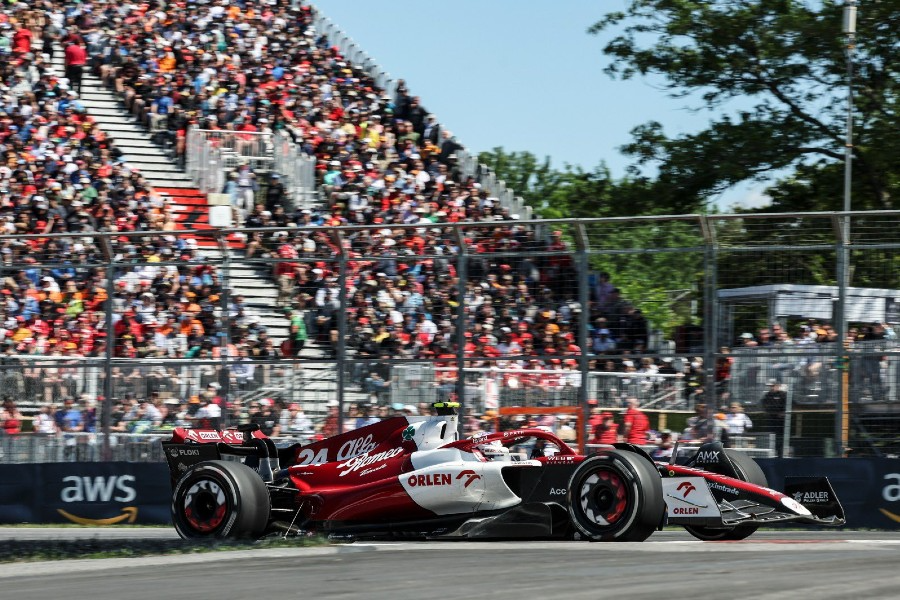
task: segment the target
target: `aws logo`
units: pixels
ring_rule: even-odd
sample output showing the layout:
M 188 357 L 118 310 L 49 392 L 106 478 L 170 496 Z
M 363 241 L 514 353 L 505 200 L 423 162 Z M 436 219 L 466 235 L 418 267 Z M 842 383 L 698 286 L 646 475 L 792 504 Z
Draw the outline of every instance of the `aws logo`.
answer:
M 893 481 L 893 483 L 887 483 L 882 490 L 882 496 L 885 501 L 890 502 L 895 502 L 900 501 L 900 473 L 891 473 L 884 476 L 884 479 L 888 482 Z M 880 512 L 889 519 L 900 524 L 900 515 L 894 513 L 883 508 L 879 508 Z
M 134 487 L 135 479 L 134 475 L 104 476 L 67 476 L 62 479 L 63 487 L 60 494 L 60 501 L 67 503 L 119 502 L 126 503 L 134 501 L 137 495 Z M 139 508 L 132 506 L 128 506 L 121 509 L 121 514 L 106 518 L 94 519 L 77 516 L 63 509 L 57 509 L 60 515 L 73 522 L 84 525 L 111 525 L 124 522 L 135 523 Z

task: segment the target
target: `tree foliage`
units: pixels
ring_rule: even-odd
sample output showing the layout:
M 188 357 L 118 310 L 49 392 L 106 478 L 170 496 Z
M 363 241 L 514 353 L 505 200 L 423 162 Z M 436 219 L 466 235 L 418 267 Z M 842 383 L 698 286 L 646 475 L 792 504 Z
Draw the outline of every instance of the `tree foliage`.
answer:
M 635 160 L 627 177 L 614 181 L 603 163 L 590 171 L 568 165 L 554 170 L 548 158 L 496 148 L 478 158 L 492 168 L 544 218 L 621 217 L 639 215 L 671 215 L 704 212 L 711 197 L 743 181 L 775 181 L 767 191 L 774 204 L 764 212 L 804 212 L 842 209 L 847 105 L 847 41 L 841 34 L 843 0 L 631 0 L 625 10 L 607 14 L 588 31 L 612 34 L 603 51 L 611 59 L 605 71 L 614 78 L 655 77 L 670 96 L 711 115 L 707 128 L 670 138 L 661 123 L 651 120 L 635 127 L 623 152 Z M 892 209 L 900 186 L 900 1 L 868 0 L 860 5 L 856 45 L 852 48 L 854 113 L 853 210 Z M 613 226 L 590 234 L 592 269 L 609 271 L 627 297 L 637 300 L 655 326 L 665 328 L 691 319 L 689 298 L 698 299 L 707 265 L 701 252 L 685 251 L 703 245 L 696 232 L 673 222 L 662 226 Z M 725 246 L 718 256 L 717 272 L 734 275 L 734 281 L 719 280 L 718 287 L 791 282 L 835 284 L 836 256 L 831 250 L 782 253 L 769 251 L 772 246 L 808 245 L 827 249 L 835 231 L 812 218 L 766 221 L 764 227 L 730 220 L 719 234 L 760 248 L 756 253 L 729 252 Z M 855 262 L 851 273 L 855 284 L 896 287 L 896 258 L 889 254 Z M 620 252 L 627 248 L 672 249 L 642 253 Z M 869 227 L 883 226 L 875 218 Z
M 656 203 L 653 196 L 653 183 L 645 178 L 629 178 L 615 182 L 606 166 L 602 164 L 590 171 L 568 165 L 561 169 L 552 168 L 549 157 L 540 160 L 529 152 L 507 152 L 501 147 L 496 147 L 492 151 L 480 153 L 478 158 L 480 163 L 490 168 L 533 208 L 539 218 L 585 218 L 631 216 L 638 214 L 666 214 L 663 209 L 665 205 Z
M 659 123 L 651 122 L 634 129 L 634 140 L 624 150 L 642 165 L 652 163 L 660 169 L 656 184 L 661 200 L 683 209 L 701 206 L 705 198 L 739 182 L 788 173 L 771 191 L 776 210 L 841 209 L 843 161 L 845 141 L 847 86 L 845 44 L 841 35 L 842 1 L 829 0 L 633 0 L 625 11 L 609 13 L 589 29 L 590 33 L 615 32 L 603 51 L 612 59 L 606 70 L 612 77 L 661 76 L 672 98 L 699 99 L 700 107 L 717 116 L 706 130 L 669 139 Z M 898 99 L 900 2 L 866 2 L 860 9 L 857 44 L 852 53 L 856 71 L 853 90 L 856 102 L 853 209 L 889 209 L 898 193 L 900 169 Z M 735 104 L 752 107 L 729 112 Z

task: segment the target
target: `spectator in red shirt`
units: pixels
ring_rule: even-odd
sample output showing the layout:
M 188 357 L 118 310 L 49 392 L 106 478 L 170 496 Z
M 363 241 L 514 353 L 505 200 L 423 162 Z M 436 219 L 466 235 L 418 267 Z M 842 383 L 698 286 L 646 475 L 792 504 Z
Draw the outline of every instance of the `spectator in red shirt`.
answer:
M 87 55 L 82 40 L 78 39 L 67 46 L 65 50 L 65 73 L 69 81 L 70 88 L 76 91 L 80 97 L 82 89 L 82 80 L 83 70 L 87 60 Z
M 31 52 L 32 34 L 26 25 L 22 23 L 16 31 L 13 37 L 13 52 L 19 55 L 22 55 Z
M 636 398 L 632 397 L 627 399 L 627 407 L 624 417 L 622 436 L 622 440 L 626 442 L 639 445 L 647 443 L 647 436 L 649 428 L 649 421 L 646 415 L 638 408 L 639 402 Z
M 600 423 L 594 429 L 591 444 L 613 444 L 618 442 L 618 426 L 614 421 L 614 417 L 612 413 L 608 412 L 603 412 L 600 416 Z

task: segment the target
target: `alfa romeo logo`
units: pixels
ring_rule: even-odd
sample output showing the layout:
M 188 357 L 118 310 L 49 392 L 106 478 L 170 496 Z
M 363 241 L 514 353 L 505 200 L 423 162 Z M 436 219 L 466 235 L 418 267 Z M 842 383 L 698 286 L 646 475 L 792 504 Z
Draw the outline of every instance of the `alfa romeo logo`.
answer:
M 416 429 L 413 425 L 409 425 L 402 433 L 403 440 L 408 441 L 412 440 L 415 434 Z

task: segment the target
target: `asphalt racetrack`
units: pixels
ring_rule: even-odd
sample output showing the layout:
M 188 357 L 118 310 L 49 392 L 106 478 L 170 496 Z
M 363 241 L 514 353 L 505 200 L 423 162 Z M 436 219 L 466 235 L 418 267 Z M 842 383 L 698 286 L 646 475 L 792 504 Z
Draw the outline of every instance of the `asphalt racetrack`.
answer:
M 808 531 L 761 531 L 744 542 L 716 543 L 695 541 L 684 531 L 657 532 L 645 543 L 527 542 L 367 542 L 298 549 L 271 549 L 172 556 L 0 564 L 0 596 L 18 600 L 45 599 L 137 600 L 167 598 L 265 599 L 284 598 L 356 598 L 397 600 L 431 598 L 513 598 L 520 600 L 555 598 L 672 598 L 753 599 L 900 598 L 900 535 L 886 532 Z M 87 538 L 172 538 L 175 532 L 166 528 L 116 529 L 0 529 L 0 543 L 8 539 Z

